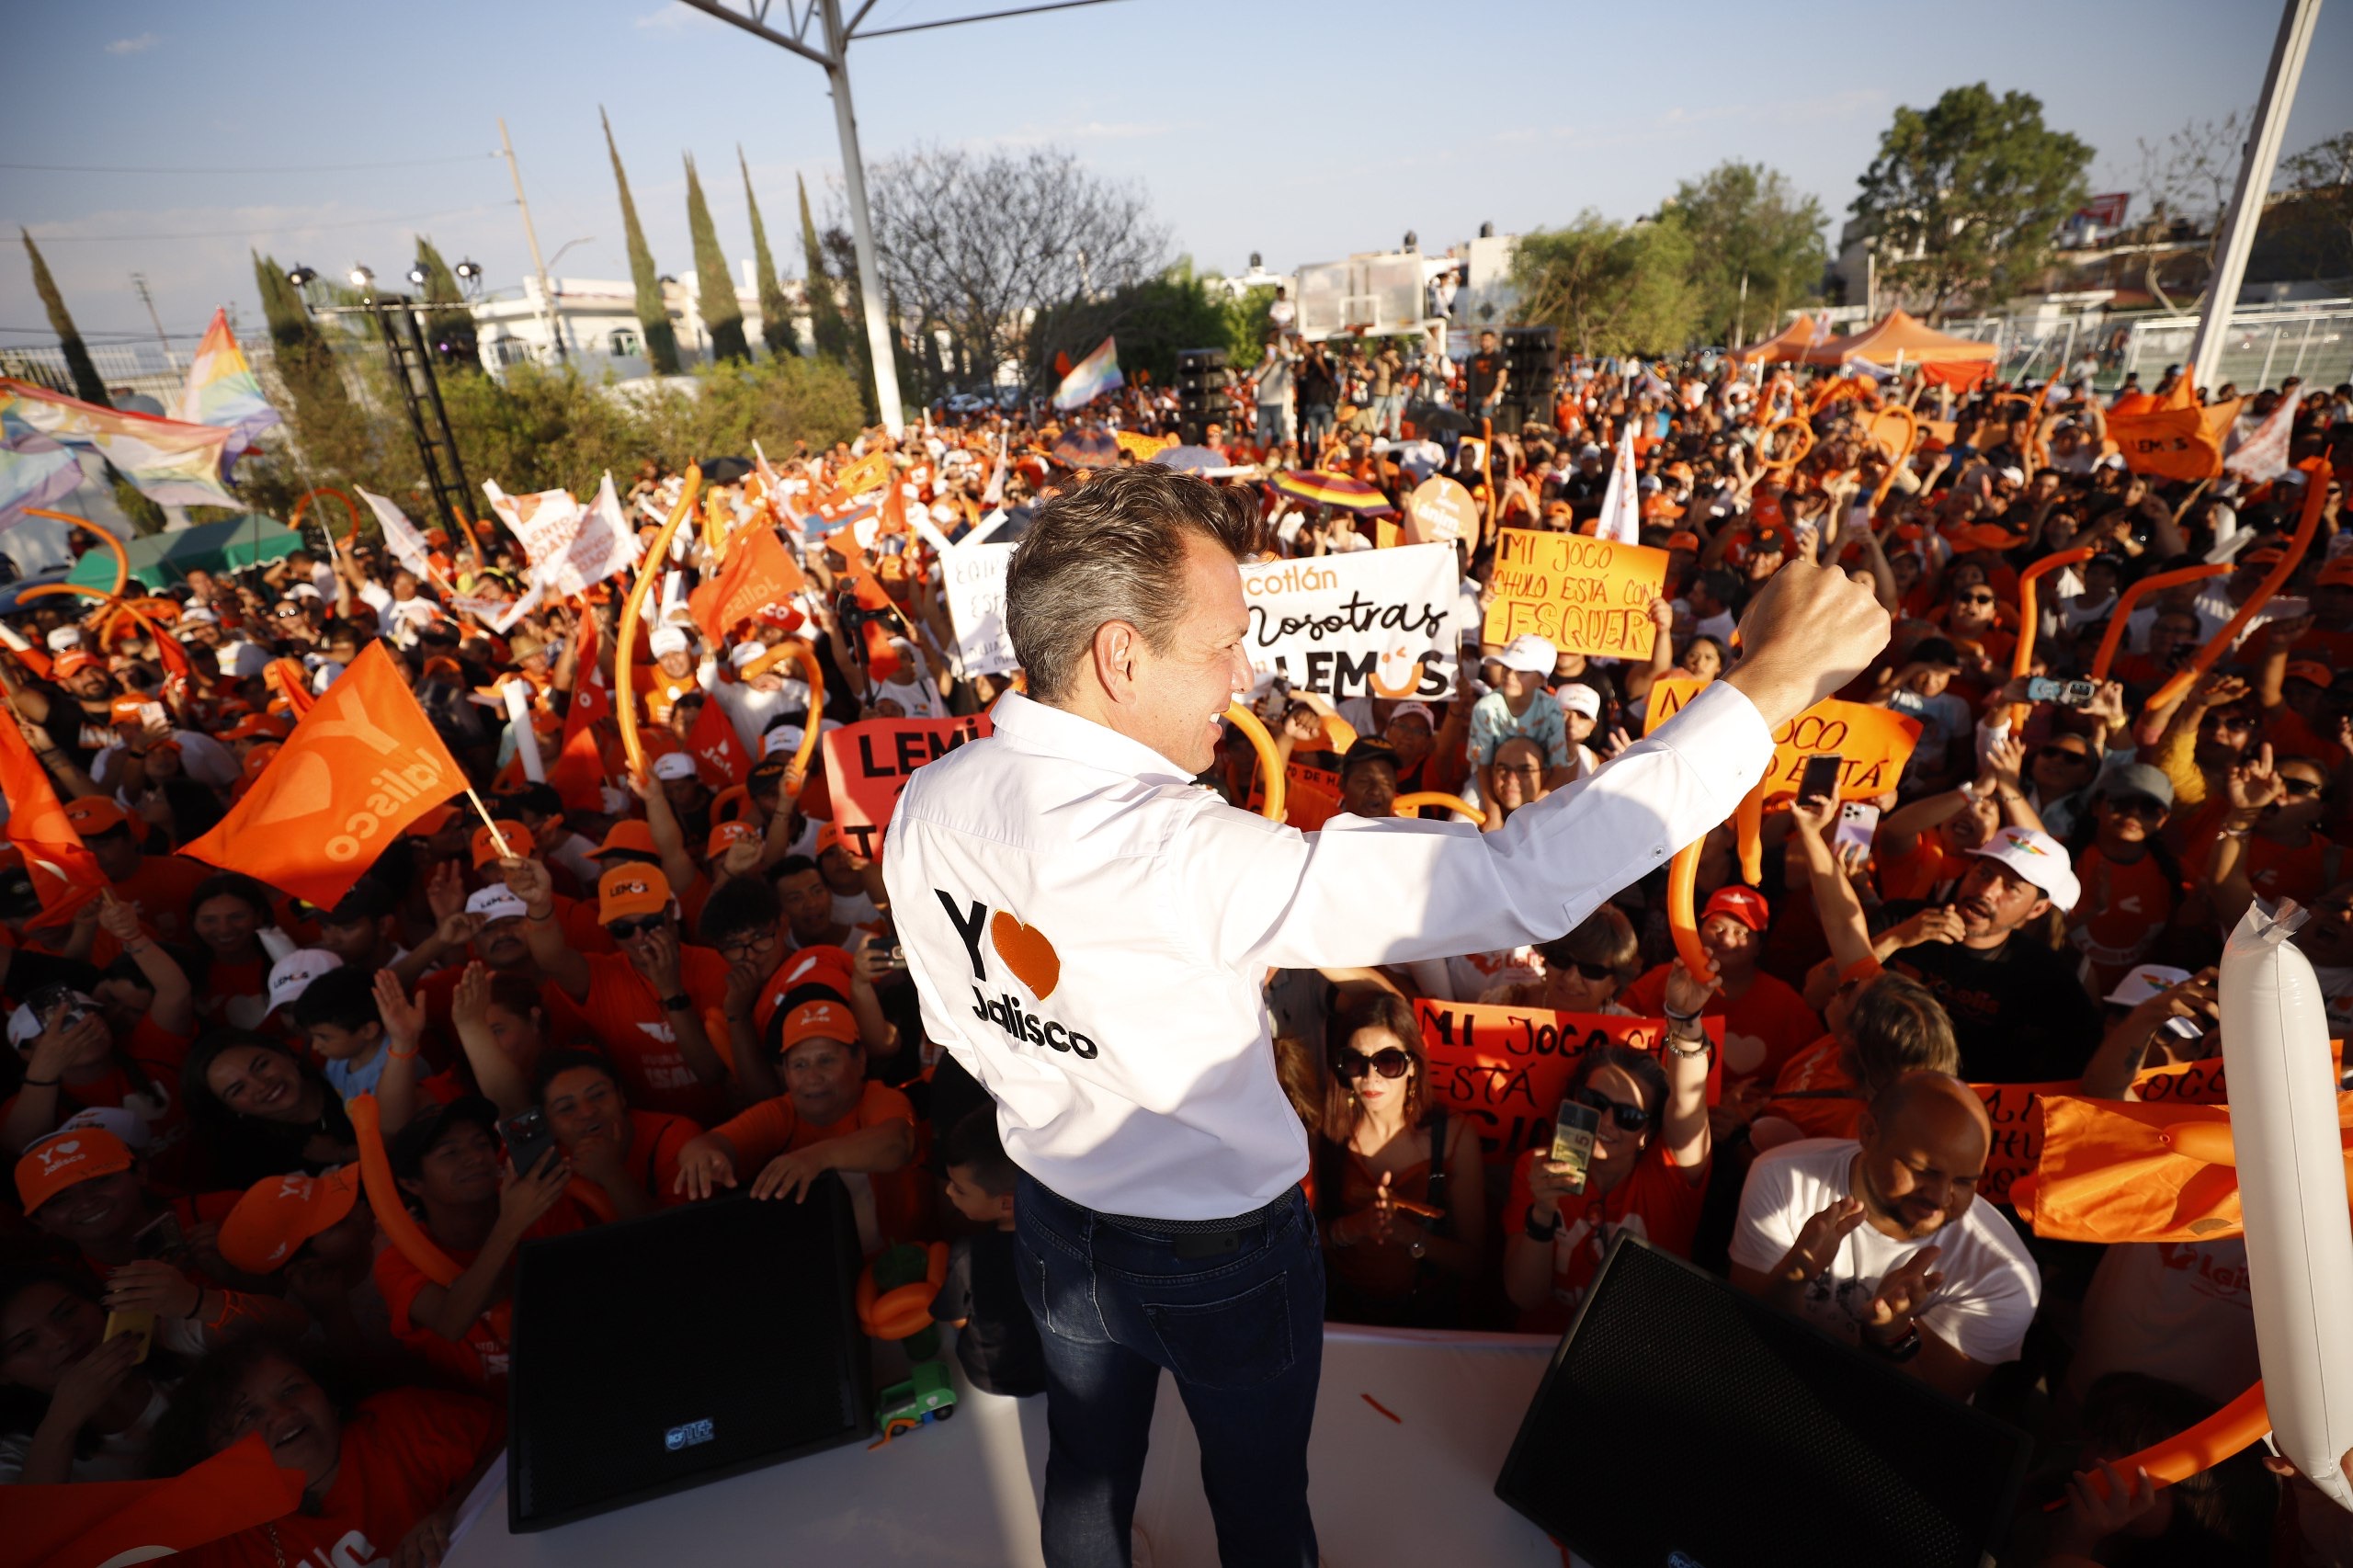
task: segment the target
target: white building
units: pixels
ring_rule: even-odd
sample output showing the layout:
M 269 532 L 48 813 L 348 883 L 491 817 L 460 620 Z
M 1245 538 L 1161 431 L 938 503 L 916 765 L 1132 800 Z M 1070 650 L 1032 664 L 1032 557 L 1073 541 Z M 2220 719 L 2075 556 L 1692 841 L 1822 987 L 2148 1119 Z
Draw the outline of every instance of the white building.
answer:
M 561 335 L 564 358 L 587 379 L 598 380 L 608 368 L 622 381 L 648 374 L 632 281 L 554 277 L 551 281 L 552 301 L 543 301 L 536 276 L 526 276 L 519 290 L 477 301 L 472 306 L 483 362 L 492 372 L 526 360 L 552 365 L 558 358 L 550 329 Z M 662 278 L 665 306 L 676 338 L 682 368 L 710 358 L 709 338 L 700 315 L 698 275 L 690 271 L 684 278 Z M 753 262 L 740 261 L 741 280 L 735 290 L 747 340 L 756 356 L 763 356 L 762 322 Z M 794 310 L 794 336 L 806 353 L 813 342 L 801 283 L 787 278 L 782 287 Z

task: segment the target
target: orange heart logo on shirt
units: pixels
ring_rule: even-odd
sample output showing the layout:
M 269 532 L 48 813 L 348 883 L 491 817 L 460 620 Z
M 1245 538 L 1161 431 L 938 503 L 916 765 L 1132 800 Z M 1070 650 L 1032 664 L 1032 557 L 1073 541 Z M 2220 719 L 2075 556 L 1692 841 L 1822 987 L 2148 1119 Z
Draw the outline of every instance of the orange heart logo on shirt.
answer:
M 1056 949 L 1041 930 L 1023 924 L 1008 912 L 997 912 L 989 925 L 993 941 L 1000 958 L 1040 1003 L 1049 997 L 1058 983 L 1061 961 Z

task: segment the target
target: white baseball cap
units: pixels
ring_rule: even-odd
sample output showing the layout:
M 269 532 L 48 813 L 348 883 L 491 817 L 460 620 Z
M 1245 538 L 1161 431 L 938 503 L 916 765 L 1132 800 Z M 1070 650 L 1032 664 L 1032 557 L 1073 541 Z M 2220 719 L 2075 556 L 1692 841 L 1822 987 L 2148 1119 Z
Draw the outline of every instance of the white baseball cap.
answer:
M 1996 861 L 2047 894 L 2054 905 L 2063 912 L 2072 910 L 2080 896 L 2080 886 L 2063 846 L 2046 832 L 2005 825 L 1989 841 L 1971 853 Z
M 805 737 L 805 729 L 801 726 L 784 724 L 769 730 L 763 738 L 762 757 L 782 755 L 789 756 L 795 754 Z
M 756 642 L 738 642 L 732 647 L 729 656 L 731 668 L 739 671 L 764 656 L 769 651 L 766 645 Z
M 1597 721 L 1600 715 L 1600 699 L 1598 692 L 1589 686 L 1579 682 L 1572 682 L 1560 687 L 1554 694 L 1564 713 L 1574 713 Z
M 320 976 L 343 967 L 343 960 L 336 954 L 323 949 L 303 949 L 293 951 L 276 962 L 269 972 L 268 992 L 270 1006 L 273 1011 L 290 1006 Z
M 694 756 L 685 752 L 669 752 L 654 759 L 652 769 L 654 778 L 662 780 L 679 780 L 694 778 L 697 771 Z
M 470 894 L 465 906 L 467 913 L 480 915 L 489 921 L 527 917 L 528 909 L 521 898 L 504 883 L 494 883 Z
M 144 1153 L 151 1145 L 153 1138 L 152 1123 L 135 1111 L 121 1107 L 96 1106 L 82 1108 L 63 1121 L 56 1131 L 61 1133 L 85 1128 L 94 1128 L 110 1132 L 134 1153 Z
M 177 619 L 180 624 L 218 624 L 218 615 L 205 605 L 197 604 L 186 607 L 179 613 Z
M 1553 642 L 1533 634 L 1521 634 L 1507 643 L 1497 657 L 1505 668 L 1521 673 L 1551 675 L 1557 661 L 1557 651 Z
M 52 652 L 62 652 L 81 646 L 82 635 L 79 628 L 74 626 L 63 626 L 49 630 L 45 639 L 48 649 Z
M 686 632 L 676 626 L 663 626 L 654 631 L 648 639 L 652 652 L 656 658 L 671 653 L 684 653 L 688 651 L 689 642 Z

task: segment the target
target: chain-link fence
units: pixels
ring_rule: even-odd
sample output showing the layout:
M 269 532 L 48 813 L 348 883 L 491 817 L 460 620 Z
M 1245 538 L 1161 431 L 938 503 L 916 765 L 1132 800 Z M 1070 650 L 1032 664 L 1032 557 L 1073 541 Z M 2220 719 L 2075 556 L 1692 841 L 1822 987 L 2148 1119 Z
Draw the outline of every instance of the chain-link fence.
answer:
M 2086 364 L 2098 389 L 2113 392 L 2132 373 L 2152 387 L 2167 366 L 2187 362 L 2201 317 L 2193 313 L 2158 312 L 2119 313 L 2095 310 L 2073 314 L 1992 315 L 1947 321 L 1942 328 L 1958 335 L 1995 342 L 2003 351 L 1997 373 L 2007 381 L 2038 381 L 2053 374 L 2075 375 Z M 2353 380 L 2353 299 L 2237 310 L 2234 314 L 2210 388 L 2234 383 L 2242 392 L 2277 385 L 2292 375 L 2309 385 L 2331 386 Z

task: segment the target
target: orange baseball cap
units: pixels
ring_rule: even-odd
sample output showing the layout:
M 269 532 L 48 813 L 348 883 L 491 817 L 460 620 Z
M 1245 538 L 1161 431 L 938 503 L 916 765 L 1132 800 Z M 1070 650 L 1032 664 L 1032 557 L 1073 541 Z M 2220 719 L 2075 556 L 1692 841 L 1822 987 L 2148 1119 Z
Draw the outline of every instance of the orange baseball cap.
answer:
M 258 778 L 282 749 L 282 744 L 273 739 L 259 742 L 247 752 L 243 766 L 243 777 L 249 783 Z
M 1702 548 L 1699 536 L 1688 530 L 1677 530 L 1668 536 L 1665 547 L 1669 550 L 1687 550 L 1697 551 Z
M 71 677 L 85 669 L 98 665 L 98 661 L 92 654 L 78 649 L 71 649 L 56 657 L 51 664 L 51 675 L 60 679 Z
M 671 901 L 672 892 L 666 878 L 658 867 L 627 862 L 606 870 L 598 880 L 599 924 L 665 912 Z
M 64 815 L 77 833 L 86 837 L 124 826 L 128 821 L 128 815 L 112 798 L 93 796 L 76 798 L 63 803 Z
M 62 1192 L 81 1182 L 131 1169 L 134 1161 L 131 1150 L 117 1135 L 103 1129 L 85 1127 L 58 1133 L 31 1145 L 17 1164 L 14 1176 L 23 1210 L 28 1215 Z
M 358 1166 L 350 1164 L 314 1176 L 300 1173 L 267 1177 L 247 1189 L 222 1221 L 217 1237 L 222 1257 L 241 1272 L 257 1275 L 272 1273 L 304 1243 L 347 1218 L 360 1197 Z
M 1766 931 L 1769 918 L 1769 907 L 1763 894 L 1745 886 L 1735 884 L 1718 889 L 1707 901 L 1701 915 L 1703 921 L 1719 914 L 1727 915 L 1756 932 Z
M 2326 664 L 2313 660 L 2297 660 L 2288 664 L 2284 672 L 2285 679 L 2305 681 L 2325 687 L 2333 684 L 2333 673 Z
M 2317 578 L 2317 586 L 2353 586 L 2353 557 L 2341 556 L 2328 561 L 2320 568 Z
M 535 841 L 527 827 L 519 822 L 502 818 L 494 819 L 499 832 L 504 835 L 512 853 L 517 858 L 529 858 L 536 850 Z M 472 842 L 472 863 L 476 869 L 497 861 L 502 856 L 489 825 L 475 829 Z
M 231 742 L 259 738 L 278 738 L 276 731 L 263 713 L 247 712 L 242 719 L 216 737 L 222 741 Z
M 593 856 L 598 857 L 616 852 L 628 852 L 658 858 L 660 852 L 654 840 L 649 824 L 642 819 L 631 818 L 616 822 Z
M 837 822 L 827 821 L 821 825 L 814 846 L 814 855 L 821 856 L 829 848 L 844 846 L 843 833 Z
M 109 711 L 110 722 L 119 724 L 125 723 L 139 724 L 143 722 L 142 712 L 147 699 L 137 694 L 119 695 L 112 699 Z
M 715 860 L 739 841 L 758 841 L 760 835 L 750 824 L 741 820 L 730 820 L 713 825 L 707 846 L 707 856 Z
M 847 1005 L 824 999 L 816 999 L 802 1003 L 788 1015 L 782 1027 L 781 1050 L 787 1053 L 798 1044 L 812 1039 L 820 1039 L 856 1045 L 860 1039 L 856 1020 Z

